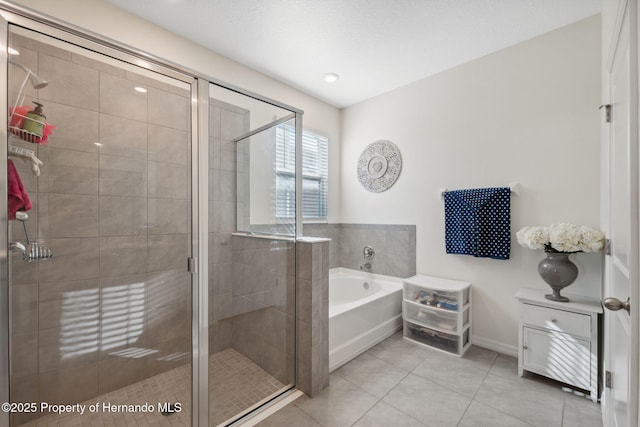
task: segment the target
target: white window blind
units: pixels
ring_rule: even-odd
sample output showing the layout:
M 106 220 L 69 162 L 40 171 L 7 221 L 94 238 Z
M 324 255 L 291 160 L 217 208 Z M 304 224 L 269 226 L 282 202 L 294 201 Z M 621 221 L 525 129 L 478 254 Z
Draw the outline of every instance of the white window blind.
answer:
M 303 130 L 302 140 L 302 185 L 303 189 L 302 200 L 302 213 L 303 219 L 312 220 L 327 220 L 328 188 L 328 138 Z M 276 149 L 275 182 L 276 218 L 283 221 L 295 218 L 295 127 L 287 124 L 283 124 L 276 127 Z

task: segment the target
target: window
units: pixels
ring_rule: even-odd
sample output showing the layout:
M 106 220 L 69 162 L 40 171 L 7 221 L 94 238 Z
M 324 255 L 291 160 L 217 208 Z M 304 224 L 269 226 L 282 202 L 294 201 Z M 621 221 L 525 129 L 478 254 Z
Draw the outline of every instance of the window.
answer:
M 327 220 L 328 166 L 328 138 L 307 131 L 303 131 L 302 140 L 302 185 L 303 189 L 302 200 L 302 215 L 305 220 Z M 283 124 L 276 127 L 275 187 L 276 191 L 276 219 L 290 219 L 295 218 L 295 127 L 288 124 Z

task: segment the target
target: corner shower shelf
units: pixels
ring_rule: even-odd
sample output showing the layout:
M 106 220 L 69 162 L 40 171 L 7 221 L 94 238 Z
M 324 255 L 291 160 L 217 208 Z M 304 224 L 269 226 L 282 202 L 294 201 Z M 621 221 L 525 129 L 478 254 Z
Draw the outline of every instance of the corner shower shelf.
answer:
M 9 129 L 11 134 L 16 137 L 24 141 L 32 143 L 39 143 L 42 137 L 39 135 L 25 130 L 17 127 L 10 126 Z
M 471 283 L 422 275 L 416 275 L 403 281 L 403 317 L 404 325 L 403 330 L 405 339 L 433 348 L 457 355 L 461 357 L 470 345 L 471 325 Z

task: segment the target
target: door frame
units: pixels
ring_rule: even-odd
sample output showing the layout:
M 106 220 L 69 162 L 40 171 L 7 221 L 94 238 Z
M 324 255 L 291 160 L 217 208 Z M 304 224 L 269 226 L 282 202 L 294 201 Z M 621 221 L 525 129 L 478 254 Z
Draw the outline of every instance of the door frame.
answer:
M 611 0 L 603 6 L 603 53 L 608 55 L 602 59 L 602 88 L 603 104 L 608 104 L 611 96 L 609 71 L 612 67 L 625 15 L 628 14 L 629 24 L 629 136 L 631 140 L 629 155 L 631 162 L 629 173 L 630 186 L 629 190 L 630 222 L 630 258 L 629 273 L 631 309 L 630 328 L 629 389 L 628 415 L 631 427 L 637 425 L 638 419 L 640 374 L 638 354 L 640 350 L 638 305 L 640 292 L 639 281 L 640 274 L 637 256 L 639 252 L 640 231 L 638 222 L 640 205 L 638 195 L 638 189 L 640 185 L 638 166 L 640 162 L 638 146 L 638 137 L 640 130 L 638 117 L 639 85 L 638 16 L 637 0 Z M 610 188 L 610 126 L 603 117 L 601 128 L 602 153 L 601 224 L 607 235 L 611 235 L 610 220 L 611 193 Z M 609 336 L 610 321 L 609 316 L 618 314 L 605 309 L 604 353 L 603 378 L 613 356 Z M 607 388 L 603 388 L 602 409 L 603 426 L 607 427 L 611 425 L 613 410 Z M 610 285 L 613 259 L 606 255 L 603 282 L 604 297 L 610 296 Z M 609 29 L 612 33 L 604 34 Z
M 0 403 L 9 402 L 9 381 L 10 377 L 9 360 L 9 292 L 8 269 L 8 197 L 7 182 L 0 186 L 0 223 L 4 227 L 0 235 Z M 8 104 L 0 101 L 0 146 L 4 146 L 4 150 L 0 148 L 0 177 L 7 177 L 8 111 Z M 8 55 L 6 49 L 0 49 L 0 71 L 0 82 L 8 82 Z M 0 45 L 7 46 L 8 32 L 8 22 L 0 15 Z M 9 426 L 9 414 L 0 410 L 0 426 Z M 0 100 L 6 100 L 8 96 L 8 89 L 6 84 L 0 84 Z

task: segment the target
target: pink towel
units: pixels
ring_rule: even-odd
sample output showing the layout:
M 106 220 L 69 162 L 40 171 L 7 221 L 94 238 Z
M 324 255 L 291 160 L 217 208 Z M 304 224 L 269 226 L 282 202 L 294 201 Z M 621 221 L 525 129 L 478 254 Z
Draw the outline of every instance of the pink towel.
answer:
M 9 219 L 16 219 L 16 212 L 20 210 L 29 211 L 32 207 L 32 206 L 28 195 L 25 190 L 19 175 L 12 160 L 9 158 L 8 163 L 7 177 L 8 199 L 8 207 Z

